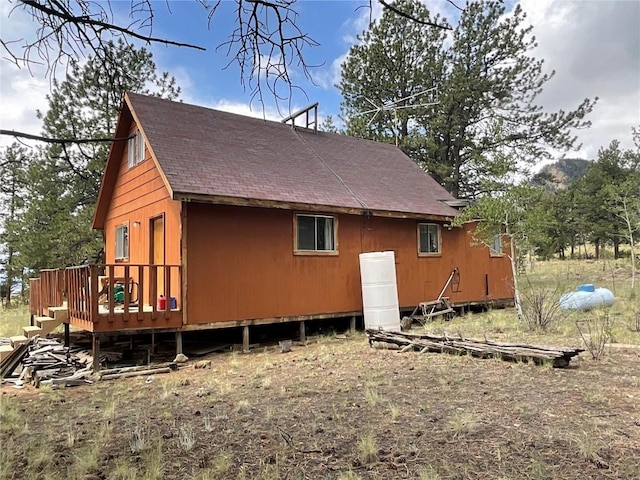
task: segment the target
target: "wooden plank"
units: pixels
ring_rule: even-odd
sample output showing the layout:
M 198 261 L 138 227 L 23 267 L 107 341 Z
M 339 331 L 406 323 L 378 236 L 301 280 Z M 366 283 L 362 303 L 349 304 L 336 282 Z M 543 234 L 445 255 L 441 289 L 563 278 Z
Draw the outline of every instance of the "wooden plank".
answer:
M 144 291 L 144 276 L 145 268 L 140 265 L 135 266 L 138 270 L 138 304 L 139 306 L 137 316 L 137 320 L 140 321 L 144 318 L 143 314 L 144 298 L 143 299 Z
M 374 342 L 390 343 L 401 347 L 401 352 L 415 349 L 421 352 L 433 352 L 463 354 L 467 353 L 479 358 L 500 358 L 504 360 L 530 360 L 539 364 L 552 360 L 554 367 L 567 367 L 572 357 L 585 350 L 581 349 L 555 348 L 551 347 L 502 343 L 498 345 L 493 342 L 457 337 L 452 337 L 429 334 L 414 334 L 395 332 L 387 332 L 367 329 L 370 345 Z
M 130 266 L 125 264 L 124 269 L 124 306 L 123 319 L 125 322 L 129 322 L 130 298 L 130 288 L 132 288 L 132 284 L 133 280 L 131 279 L 130 272 Z
M 85 319 L 88 321 L 95 324 L 99 321 L 98 308 L 98 268 L 95 264 L 90 267 L 89 290 L 89 298 L 85 300 L 85 305 L 90 304 L 90 312 L 89 318 Z
M 108 285 L 107 302 L 109 314 L 108 319 L 109 322 L 113 322 L 114 320 L 115 297 L 114 290 L 115 286 L 114 283 L 115 279 L 114 272 L 114 266 L 112 265 L 107 266 L 108 272 Z
M 171 267 L 165 265 L 163 268 L 164 272 L 165 296 L 165 319 L 168 319 L 170 315 L 172 294 L 171 289 Z
M 152 312 L 151 316 L 152 320 L 156 320 L 157 316 L 157 294 L 158 296 L 157 287 L 157 265 L 150 265 L 149 268 L 150 272 L 149 287 L 149 302 L 152 308 Z
M 147 376 L 155 374 L 159 374 L 170 373 L 172 370 L 168 367 L 163 368 L 151 368 L 146 370 L 129 372 L 117 374 L 103 375 L 100 380 L 107 380 L 127 378 L 139 376 Z

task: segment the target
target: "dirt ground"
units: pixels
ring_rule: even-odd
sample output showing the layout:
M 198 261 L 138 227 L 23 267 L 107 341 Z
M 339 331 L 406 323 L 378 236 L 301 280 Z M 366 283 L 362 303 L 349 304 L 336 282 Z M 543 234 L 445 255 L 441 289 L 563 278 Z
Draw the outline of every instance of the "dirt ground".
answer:
M 598 363 L 583 354 L 567 369 L 440 354 L 401 353 L 370 348 L 363 333 L 346 339 L 323 337 L 283 354 L 275 347 L 245 353 L 210 354 L 211 368 L 194 369 L 192 361 L 171 374 L 127 379 L 55 391 L 0 389 L 0 479 L 49 478 L 120 479 L 205 479 L 220 478 L 275 479 L 640 479 L 640 349 L 616 349 Z

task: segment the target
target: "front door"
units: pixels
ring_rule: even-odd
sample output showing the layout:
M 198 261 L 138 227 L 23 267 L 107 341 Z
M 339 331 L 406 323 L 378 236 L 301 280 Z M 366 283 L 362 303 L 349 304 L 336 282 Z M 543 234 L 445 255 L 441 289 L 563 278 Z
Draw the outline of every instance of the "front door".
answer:
M 165 261 L 165 244 L 164 221 L 164 216 L 162 216 L 151 219 L 151 246 L 150 250 L 151 256 L 150 263 L 154 265 L 164 265 Z M 157 268 L 157 286 L 156 292 L 158 297 L 161 295 L 165 295 L 164 288 L 164 268 Z M 154 301 L 154 299 L 149 300 Z

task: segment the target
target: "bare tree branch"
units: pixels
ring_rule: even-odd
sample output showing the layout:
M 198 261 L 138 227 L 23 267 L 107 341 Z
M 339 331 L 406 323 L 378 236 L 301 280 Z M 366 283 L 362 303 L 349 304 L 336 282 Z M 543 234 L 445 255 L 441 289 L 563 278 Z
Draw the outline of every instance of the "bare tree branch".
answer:
M 168 45 L 191 48 L 206 51 L 206 48 L 192 44 L 174 41 L 168 39 L 150 36 L 141 34 L 129 27 L 122 27 L 111 22 L 98 19 L 86 14 L 79 16 L 73 15 L 69 9 L 64 7 L 61 2 L 54 0 L 49 0 L 50 4 L 57 6 L 59 9 L 57 10 L 35 0 L 21 0 L 21 2 L 30 7 L 43 13 L 49 17 L 56 17 L 64 21 L 60 26 L 61 28 L 67 24 L 71 24 L 76 27 L 84 25 L 93 28 L 96 33 L 102 33 L 102 31 L 109 31 L 116 32 L 150 43 L 160 43 Z M 153 19 L 152 10 L 149 10 L 149 15 L 140 26 L 141 28 L 150 27 Z M 79 27 L 77 31 L 82 31 Z M 134 8 L 131 12 L 135 12 Z M 114 15 L 110 12 L 110 16 Z
M 448 3 L 460 11 L 464 11 L 464 9 L 459 6 L 451 0 L 446 0 L 447 2 Z
M 423 20 L 412 15 L 400 9 L 394 5 L 389 3 L 385 0 L 378 0 L 379 3 L 386 9 L 393 12 L 398 15 L 408 19 L 419 24 L 436 28 L 446 30 L 453 30 L 451 26 L 436 23 L 429 21 Z M 460 8 L 451 2 L 449 2 L 458 8 Z
M 291 102 L 293 90 L 305 91 L 293 84 L 291 76 L 292 68 L 298 67 L 306 78 L 313 83 L 309 69 L 314 67 L 306 63 L 303 52 L 305 47 L 314 47 L 320 45 L 298 27 L 298 15 L 294 8 L 296 0 L 236 0 L 237 27 L 231 34 L 228 40 L 217 48 L 226 48 L 226 55 L 232 58 L 225 68 L 235 63 L 240 69 L 242 87 L 251 89 L 251 101 L 258 99 L 264 108 L 263 93 L 263 83 L 275 99 Z M 220 2 L 218 1 L 213 7 L 209 7 L 209 20 L 210 24 Z M 206 0 L 200 0 L 202 4 L 206 6 Z
M 87 0 L 15 0 L 15 5 L 8 15 L 10 16 L 18 9 L 24 10 L 31 18 L 34 24 L 35 39 L 22 40 L 2 38 L 0 44 L 8 59 L 19 67 L 35 64 L 44 64 L 47 68 L 47 75 L 52 75 L 58 65 L 68 58 L 77 59 L 84 57 L 87 50 L 100 58 L 106 42 L 115 38 L 121 38 L 127 41 L 135 39 L 150 43 L 207 50 L 201 46 L 153 36 L 152 31 L 154 13 L 152 0 L 131 0 L 129 17 L 133 20 L 127 25 L 121 25 L 116 23 L 110 0 L 105 1 Z
M 66 145 L 67 144 L 109 143 L 114 142 L 127 141 L 136 135 L 132 135 L 127 137 L 115 138 L 97 138 L 75 139 L 51 138 L 12 130 L 0 129 L 0 135 L 6 135 L 15 137 L 16 139 L 21 138 L 41 141 L 47 143 Z

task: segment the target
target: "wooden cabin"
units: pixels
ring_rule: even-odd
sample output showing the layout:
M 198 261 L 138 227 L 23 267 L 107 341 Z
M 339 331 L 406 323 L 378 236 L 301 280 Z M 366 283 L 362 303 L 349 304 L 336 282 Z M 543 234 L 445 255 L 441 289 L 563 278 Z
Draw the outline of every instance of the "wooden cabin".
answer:
M 450 222 L 459 212 L 451 195 L 395 146 L 317 130 L 308 110 L 304 126 L 257 119 L 137 94 L 126 94 L 114 137 L 130 139 L 112 143 L 92 226 L 104 232 L 106 265 L 77 267 L 66 271 L 70 323 L 98 334 L 121 332 L 160 331 L 183 331 L 244 326 L 246 344 L 250 325 L 363 315 L 358 254 L 365 252 L 394 250 L 400 308 L 409 311 L 420 302 L 436 299 L 453 269 L 459 271 L 459 282 L 446 293 L 454 306 L 512 301 L 512 276 L 508 258 L 483 246 L 475 246 L 469 233 L 474 224 L 457 229 Z M 125 286 L 119 302 L 115 301 L 118 284 Z

